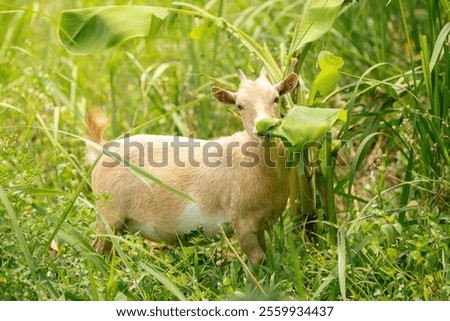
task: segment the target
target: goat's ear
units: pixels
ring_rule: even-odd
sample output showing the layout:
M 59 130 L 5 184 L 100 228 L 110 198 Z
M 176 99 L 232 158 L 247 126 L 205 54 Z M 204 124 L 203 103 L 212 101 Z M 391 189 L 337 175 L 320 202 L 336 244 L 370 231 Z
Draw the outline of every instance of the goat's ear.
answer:
M 293 90 L 296 86 L 298 82 L 298 78 L 297 74 L 293 73 L 290 73 L 286 78 L 276 85 L 275 86 L 275 87 L 278 92 L 280 96 L 288 93 Z
M 231 92 L 220 88 L 218 87 L 214 86 L 211 88 L 211 92 L 215 99 L 220 102 L 226 104 L 230 105 L 234 105 L 236 102 L 236 93 Z

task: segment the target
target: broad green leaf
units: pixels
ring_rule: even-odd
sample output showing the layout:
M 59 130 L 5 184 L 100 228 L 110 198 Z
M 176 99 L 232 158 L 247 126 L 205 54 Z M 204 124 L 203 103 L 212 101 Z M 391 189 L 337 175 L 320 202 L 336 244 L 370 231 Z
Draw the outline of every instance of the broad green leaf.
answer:
M 266 126 L 269 122 L 264 119 L 257 123 L 258 134 L 263 135 L 269 135 L 281 138 L 286 144 L 287 149 L 294 151 L 301 151 L 312 144 L 320 142 L 327 131 L 329 131 L 338 119 L 344 121 L 346 120 L 346 111 L 342 109 L 320 108 L 315 108 L 296 106 L 281 120 L 276 128 L 272 128 L 277 125 L 274 121 L 271 126 Z
M 169 13 L 169 10 L 165 8 L 148 6 L 106 6 L 104 7 L 98 7 L 74 10 L 63 11 L 60 16 L 58 34 L 60 40 L 70 54 L 85 55 L 98 53 L 117 45 L 131 38 L 148 36 L 150 32 L 154 33 L 156 28 L 160 26 L 160 21 L 165 19 Z M 159 19 L 153 23 L 154 18 Z
M 259 121 L 256 126 L 258 133 L 265 133 L 270 132 L 270 130 L 281 123 L 281 120 L 276 118 L 266 118 Z
M 223 18 L 215 16 L 202 8 L 189 3 L 181 2 L 173 2 L 172 5 L 188 9 L 180 9 L 146 6 L 108 6 L 83 9 L 67 10 L 62 12 L 59 20 L 58 37 L 63 45 L 70 54 L 85 55 L 98 53 L 115 46 L 129 39 L 137 37 L 152 37 L 156 34 L 163 20 L 171 13 L 201 18 L 211 24 L 208 31 L 212 33 L 214 28 L 226 28 L 235 37 L 251 52 L 261 59 L 276 82 L 282 79 L 282 72 L 274 58 L 266 46 L 262 46 L 245 32 Z M 199 26 L 191 36 L 198 38 L 204 26 Z
M 331 93 L 335 89 L 340 78 L 339 70 L 335 69 L 325 69 L 320 72 L 316 77 L 311 87 L 308 103 L 311 107 L 312 106 L 317 95 L 318 94 L 323 97 Z
M 333 23 L 339 12 L 344 0 L 309 0 L 306 4 L 301 20 L 297 23 L 289 52 L 290 55 L 302 48 L 306 44 L 316 40 L 328 31 L 332 27 Z
M 318 63 L 320 70 L 323 70 L 331 68 L 339 69 L 344 65 L 344 61 L 341 57 L 337 56 L 332 53 L 328 51 L 321 51 L 318 56 Z
M 340 57 L 336 56 L 330 52 L 326 51 L 322 51 L 318 57 L 318 65 L 321 70 L 313 82 L 311 87 L 309 99 L 308 104 L 313 105 L 315 99 L 318 93 L 323 97 L 333 92 L 337 86 L 338 82 L 340 78 L 339 70 L 344 64 L 344 60 Z

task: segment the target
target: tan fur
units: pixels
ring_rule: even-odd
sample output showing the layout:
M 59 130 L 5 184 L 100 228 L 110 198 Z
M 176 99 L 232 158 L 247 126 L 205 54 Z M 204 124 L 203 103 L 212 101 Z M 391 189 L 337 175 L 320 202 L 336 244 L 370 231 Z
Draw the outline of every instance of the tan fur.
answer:
M 93 142 L 99 145 L 103 145 L 105 142 L 103 139 L 104 130 L 108 127 L 110 122 L 110 118 L 105 116 L 99 108 L 95 108 L 86 114 L 85 119 L 86 126 L 89 139 Z M 100 153 L 96 148 L 92 146 L 88 146 L 87 158 L 90 163 L 96 160 L 100 154 Z
M 222 222 L 222 217 L 229 222 L 237 234 L 241 246 L 251 263 L 261 262 L 264 258 L 265 245 L 264 230 L 270 231 L 272 225 L 285 209 L 289 192 L 287 179 L 288 175 L 282 145 L 275 148 L 278 155 L 275 168 L 269 167 L 262 161 L 269 152 L 267 140 L 254 135 L 254 117 L 258 112 L 275 117 L 275 106 L 273 100 L 277 93 L 274 87 L 267 80 L 263 71 L 259 79 L 253 82 L 240 75 L 241 85 L 237 95 L 215 87 L 211 89 L 216 99 L 228 103 L 245 104 L 245 108 L 240 111 L 246 131 L 215 140 L 224 150 L 223 156 L 209 157 L 210 162 L 221 161 L 220 167 L 208 167 L 202 162 L 203 147 L 208 141 L 195 139 L 201 146 L 194 149 L 194 158 L 201 166 L 191 166 L 188 162 L 188 149 L 179 148 L 179 160 L 187 162 L 185 167 L 178 166 L 175 162 L 174 150 L 170 144 L 174 140 L 174 136 L 150 135 L 138 135 L 130 137 L 129 143 L 140 143 L 144 148 L 139 159 L 138 148 L 130 148 L 129 160 L 137 165 L 141 161 L 142 168 L 166 183 L 191 196 L 196 202 L 194 203 L 152 182 L 139 177 L 122 165 L 108 167 L 104 164 L 115 161 L 104 154 L 92 172 L 92 184 L 100 213 L 108 225 L 118 234 L 126 227 L 133 232 L 141 232 L 141 235 L 154 241 L 175 242 L 179 231 L 184 229 L 178 225 L 180 221 L 188 222 L 191 217 L 209 225 L 209 220 Z M 91 140 L 103 145 L 102 133 L 107 124 L 105 116 L 95 110 L 87 115 L 86 122 Z M 227 147 L 237 143 L 241 144 L 250 143 L 256 145 L 247 151 L 259 156 L 261 161 L 256 167 L 243 167 L 241 163 L 253 160 L 248 155 L 244 155 L 239 148 L 233 148 L 231 153 L 227 153 Z M 168 163 L 165 167 L 150 166 L 148 156 L 148 142 L 153 144 L 153 161 L 158 162 L 166 159 Z M 109 152 L 125 155 L 124 140 L 120 139 L 117 147 L 108 147 Z M 96 249 L 100 251 L 107 249 L 111 245 L 98 237 L 95 242 Z M 99 234 L 105 234 L 106 229 L 100 220 L 97 225 Z M 163 143 L 169 143 L 168 156 L 164 158 Z M 287 84 L 291 90 L 295 85 Z

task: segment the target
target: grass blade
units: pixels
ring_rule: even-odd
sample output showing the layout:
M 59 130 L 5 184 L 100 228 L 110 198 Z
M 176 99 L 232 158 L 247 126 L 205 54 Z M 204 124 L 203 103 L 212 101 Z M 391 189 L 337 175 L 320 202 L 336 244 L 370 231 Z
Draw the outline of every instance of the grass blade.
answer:
M 4 205 L 7 212 L 13 229 L 16 234 L 19 247 L 27 263 L 31 273 L 33 281 L 37 284 L 39 284 L 36 273 L 36 266 L 27 246 L 25 238 L 23 234 L 15 212 L 2 186 L 0 184 L 0 200 Z M 37 294 L 40 299 L 41 296 L 38 290 Z
M 340 291 L 343 300 L 347 300 L 346 293 L 346 278 L 345 274 L 346 264 L 346 245 L 345 232 L 343 228 L 339 228 L 338 233 L 338 275 Z
M 140 265 L 143 269 L 153 276 L 154 278 L 160 282 L 176 297 L 180 300 L 182 301 L 186 301 L 187 299 L 174 283 L 171 281 L 165 276 L 160 272 L 158 271 L 153 267 L 143 262 Z
M 431 72 L 434 68 L 441 54 L 442 50 L 444 47 L 445 42 L 448 41 L 448 36 L 450 32 L 450 23 L 449 21 L 442 29 L 437 39 L 436 40 L 435 46 L 429 63 L 429 71 Z
M 300 20 L 296 26 L 293 38 L 289 52 L 289 55 L 293 55 L 297 51 L 307 44 L 316 40 L 328 31 L 332 26 L 334 21 L 337 16 L 344 1 L 342 0 L 315 0 L 313 1 L 308 1 L 305 6 L 305 10 Z

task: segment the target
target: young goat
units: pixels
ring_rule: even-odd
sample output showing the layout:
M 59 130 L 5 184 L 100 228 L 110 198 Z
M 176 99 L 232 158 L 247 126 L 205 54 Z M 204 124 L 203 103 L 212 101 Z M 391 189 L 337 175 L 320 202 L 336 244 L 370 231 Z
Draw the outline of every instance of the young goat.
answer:
M 104 220 L 117 235 L 125 228 L 133 232 L 140 232 L 143 237 L 158 242 L 175 243 L 178 237 L 199 229 L 209 236 L 219 234 L 221 226 L 228 222 L 237 234 L 239 242 L 251 264 L 263 261 L 265 256 L 264 230 L 270 232 L 273 224 L 285 209 L 288 197 L 288 175 L 286 167 L 283 147 L 280 143 L 274 148 L 268 138 L 257 135 L 256 125 L 260 119 L 276 117 L 278 97 L 289 92 L 297 85 L 298 77 L 293 73 L 276 85 L 269 83 L 264 67 L 256 81 L 249 80 L 239 71 L 240 86 L 237 94 L 212 86 L 211 91 L 217 101 L 238 107 L 246 131 L 209 141 L 185 137 L 154 135 L 138 135 L 107 143 L 101 138 L 110 121 L 96 108 L 85 116 L 90 139 L 107 150 L 139 166 L 164 182 L 193 198 L 193 202 L 153 182 L 145 181 L 115 159 L 105 155 L 100 158 L 92 173 L 92 186 L 97 199 L 97 206 Z M 94 247 L 100 252 L 110 249 L 110 243 L 99 237 L 94 242 Z M 100 155 L 99 151 L 91 145 L 88 149 L 88 159 L 95 161 Z M 97 224 L 98 231 L 101 235 L 107 232 L 102 219 Z M 275 154 L 274 160 L 268 159 Z

